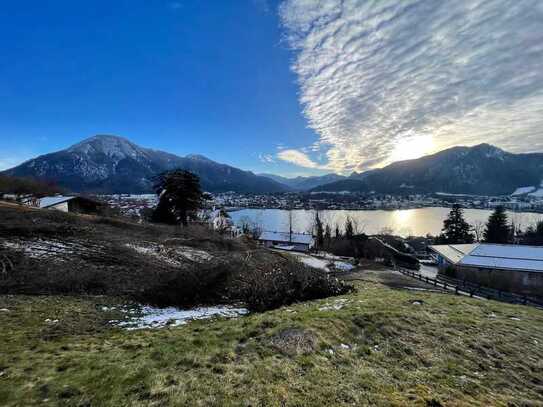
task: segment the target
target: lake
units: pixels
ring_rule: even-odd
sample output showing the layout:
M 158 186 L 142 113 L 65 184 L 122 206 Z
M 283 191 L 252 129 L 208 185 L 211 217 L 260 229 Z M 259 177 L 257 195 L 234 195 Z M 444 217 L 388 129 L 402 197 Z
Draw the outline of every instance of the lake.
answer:
M 325 210 L 319 211 L 319 215 L 324 224 L 329 224 L 333 231 L 338 224 L 342 231 L 347 217 L 350 217 L 357 226 L 358 232 L 363 232 L 367 234 L 377 234 L 387 229 L 394 234 L 404 236 L 412 235 L 421 236 L 428 234 L 436 235 L 440 233 L 443 226 L 443 221 L 450 212 L 450 208 L 436 207 L 427 208 L 390 210 Z M 289 231 L 289 211 L 276 209 L 243 209 L 229 213 L 236 225 L 244 218 L 257 223 L 266 231 Z M 311 232 L 315 214 L 313 210 L 292 210 L 292 217 L 293 232 Z M 513 221 L 523 229 L 543 219 L 543 214 L 522 212 L 508 212 L 509 219 Z M 492 210 L 477 209 L 464 209 L 465 219 L 472 225 L 479 221 L 485 224 Z

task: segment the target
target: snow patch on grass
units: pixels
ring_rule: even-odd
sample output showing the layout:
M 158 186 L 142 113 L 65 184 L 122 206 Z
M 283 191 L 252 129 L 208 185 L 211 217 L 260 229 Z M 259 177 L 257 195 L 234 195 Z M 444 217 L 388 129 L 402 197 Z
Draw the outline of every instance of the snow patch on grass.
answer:
M 149 306 L 143 306 L 140 308 L 129 311 L 132 315 L 123 321 L 109 321 L 114 325 L 129 330 L 162 328 L 168 326 L 177 326 L 185 324 L 193 320 L 206 319 L 216 317 L 235 318 L 246 314 L 250 311 L 244 308 L 237 308 L 225 306 L 205 307 L 201 307 L 188 310 L 184 310 L 174 307 L 160 308 Z
M 302 263 L 308 266 L 328 272 L 335 270 L 344 271 L 349 271 L 355 268 L 352 264 L 344 261 L 330 261 L 339 258 L 336 256 L 328 256 L 324 258 L 317 257 L 302 253 L 290 253 L 293 255 Z

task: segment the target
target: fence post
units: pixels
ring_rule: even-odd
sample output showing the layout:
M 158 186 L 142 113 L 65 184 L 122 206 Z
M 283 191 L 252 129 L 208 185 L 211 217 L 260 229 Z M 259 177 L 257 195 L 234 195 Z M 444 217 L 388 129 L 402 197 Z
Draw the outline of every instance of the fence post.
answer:
M 445 282 L 444 285 L 444 289 L 447 290 L 447 282 Z
M 459 295 L 459 289 L 457 285 L 455 288 L 455 295 Z
M 527 297 L 525 294 L 523 297 L 523 305 L 526 305 L 528 300 L 527 301 Z

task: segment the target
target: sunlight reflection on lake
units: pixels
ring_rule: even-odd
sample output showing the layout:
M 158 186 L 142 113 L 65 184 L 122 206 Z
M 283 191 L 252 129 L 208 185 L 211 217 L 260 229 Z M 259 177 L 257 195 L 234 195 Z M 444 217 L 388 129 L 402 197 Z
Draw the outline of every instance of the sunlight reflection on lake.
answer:
M 428 234 L 438 235 L 443 227 L 443 222 L 450 210 L 449 208 L 433 207 L 431 208 L 393 210 L 327 210 L 319 211 L 319 215 L 324 224 L 329 224 L 333 231 L 337 224 L 341 231 L 348 217 L 352 219 L 359 232 L 374 234 L 386 231 L 403 236 L 413 235 L 422 236 Z M 289 220 L 288 211 L 276 209 L 244 209 L 230 213 L 233 220 L 237 225 L 243 218 L 247 218 L 261 225 L 264 230 L 275 231 L 289 231 Z M 313 210 L 292 210 L 293 231 L 306 233 L 311 231 L 315 214 Z M 534 224 L 539 220 L 543 220 L 543 214 L 522 212 L 508 212 L 509 219 L 522 228 Z M 480 209 L 464 209 L 465 219 L 472 225 L 477 222 L 485 223 L 492 211 Z

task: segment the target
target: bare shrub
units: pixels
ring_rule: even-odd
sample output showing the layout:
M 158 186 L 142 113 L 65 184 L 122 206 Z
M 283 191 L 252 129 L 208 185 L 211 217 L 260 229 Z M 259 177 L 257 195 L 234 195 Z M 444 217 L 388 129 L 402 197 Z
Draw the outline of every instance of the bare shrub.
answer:
M 306 266 L 296 261 L 284 259 L 280 262 L 252 265 L 247 260 L 243 265 L 242 269 L 237 273 L 233 282 L 234 289 L 239 291 L 239 295 L 246 303 L 249 309 L 256 311 L 263 311 L 276 308 L 296 302 L 344 294 L 353 290 L 353 287 L 342 282 L 335 278 L 328 275 L 323 271 Z

